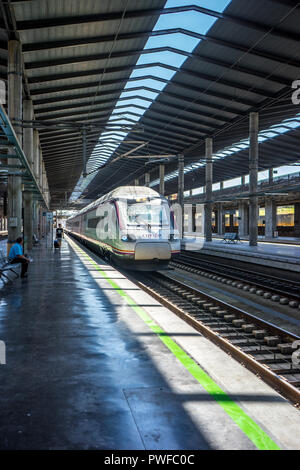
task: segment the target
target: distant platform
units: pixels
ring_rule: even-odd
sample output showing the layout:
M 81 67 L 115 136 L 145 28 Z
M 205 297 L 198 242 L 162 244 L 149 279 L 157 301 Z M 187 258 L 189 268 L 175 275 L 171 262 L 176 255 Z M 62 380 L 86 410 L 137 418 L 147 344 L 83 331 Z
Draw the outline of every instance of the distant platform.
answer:
M 202 237 L 198 237 L 186 236 L 182 242 L 182 249 L 194 251 L 200 251 L 204 254 L 224 257 L 222 258 L 235 259 L 241 261 L 246 261 L 253 264 L 262 264 L 266 266 L 271 266 L 292 271 L 300 272 L 300 248 L 294 243 L 289 244 L 287 243 L 282 244 L 277 242 L 263 240 L 263 242 L 259 241 L 257 246 L 249 246 L 248 240 L 242 240 L 237 243 L 226 243 L 220 238 L 213 238 L 213 242 L 205 242 Z

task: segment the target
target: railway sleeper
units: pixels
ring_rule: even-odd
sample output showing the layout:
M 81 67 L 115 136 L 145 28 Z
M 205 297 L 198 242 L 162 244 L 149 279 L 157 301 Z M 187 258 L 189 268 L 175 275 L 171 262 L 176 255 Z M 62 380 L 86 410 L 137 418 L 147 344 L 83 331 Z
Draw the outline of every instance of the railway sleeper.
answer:
M 248 333 L 252 333 L 252 332 L 255 328 L 255 324 L 251 323 L 246 324 L 248 323 L 242 325 L 242 329 L 247 333 L 250 332 Z
M 275 346 L 279 343 L 280 339 L 278 336 L 266 336 L 265 335 L 264 340 L 269 346 Z
M 229 322 L 232 322 L 235 318 L 236 320 L 236 315 L 232 314 L 226 314 L 225 316 L 224 314 L 224 319 Z
M 294 349 L 293 347 L 293 343 L 280 343 L 282 344 L 277 344 L 277 346 L 280 350 L 282 354 L 287 354 L 291 355 L 293 353 Z
M 288 364 L 286 368 L 285 367 L 279 368 L 275 366 L 275 368 L 272 368 L 272 366 L 270 366 L 270 369 L 275 373 L 278 375 L 288 375 L 292 374 L 292 375 L 296 374 L 300 374 L 300 369 L 294 369 L 290 367 L 291 368 L 288 368 Z
M 263 329 L 259 330 L 260 329 L 254 329 L 252 332 L 252 333 L 255 337 L 255 338 L 259 339 L 263 339 L 267 333 L 267 331 Z

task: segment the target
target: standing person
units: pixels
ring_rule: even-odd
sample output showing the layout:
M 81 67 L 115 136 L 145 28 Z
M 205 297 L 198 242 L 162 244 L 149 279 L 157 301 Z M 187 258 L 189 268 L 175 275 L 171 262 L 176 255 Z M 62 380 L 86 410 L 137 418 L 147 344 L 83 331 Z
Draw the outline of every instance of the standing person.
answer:
M 28 258 L 23 255 L 23 237 L 18 237 L 15 244 L 11 247 L 9 254 L 9 260 L 11 264 L 21 263 L 22 264 L 21 275 L 22 278 L 26 277 L 27 275 L 28 266 L 30 261 Z
M 57 229 L 56 230 L 56 238 L 59 244 L 59 246 L 61 246 L 61 242 L 64 235 L 63 236 L 64 232 L 64 231 L 61 225 L 62 224 L 59 224 Z

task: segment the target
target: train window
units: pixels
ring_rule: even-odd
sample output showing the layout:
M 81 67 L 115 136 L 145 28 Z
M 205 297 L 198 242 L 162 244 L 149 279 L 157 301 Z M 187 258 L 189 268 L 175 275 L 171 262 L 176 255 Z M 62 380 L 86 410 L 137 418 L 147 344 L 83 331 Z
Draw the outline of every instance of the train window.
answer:
M 150 224 L 153 225 L 169 225 L 168 210 L 168 204 L 159 204 L 151 202 L 152 203 L 131 203 L 127 205 L 127 224 L 130 225 Z
M 96 217 L 88 219 L 87 228 L 94 228 L 94 229 L 96 228 L 98 223 L 100 219 L 99 217 Z

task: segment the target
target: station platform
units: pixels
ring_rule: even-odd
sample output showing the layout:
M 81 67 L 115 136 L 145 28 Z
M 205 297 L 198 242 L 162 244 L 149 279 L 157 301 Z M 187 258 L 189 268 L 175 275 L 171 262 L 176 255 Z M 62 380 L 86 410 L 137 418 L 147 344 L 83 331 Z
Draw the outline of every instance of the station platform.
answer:
M 300 272 L 300 247 L 293 243 L 283 243 L 263 242 L 259 241 L 257 247 L 249 246 L 249 241 L 243 240 L 236 243 L 227 243 L 220 238 L 213 238 L 212 242 L 206 242 L 203 237 L 199 237 L 185 236 L 181 244 L 181 248 L 186 250 L 195 251 L 200 251 L 204 254 L 216 256 L 220 256 L 223 258 L 234 259 L 254 264 L 258 264 L 291 271 Z
M 32 250 L 34 261 L 30 266 L 28 279 L 18 280 L 2 289 L 0 308 L 0 338 L 6 344 L 6 364 L 0 364 L 1 399 L 0 404 L 0 449 L 146 449 L 150 450 L 253 449 L 300 449 L 300 412 L 275 391 L 187 324 L 140 289 L 116 269 L 106 264 L 96 256 L 66 237 L 59 252 L 43 242 Z

